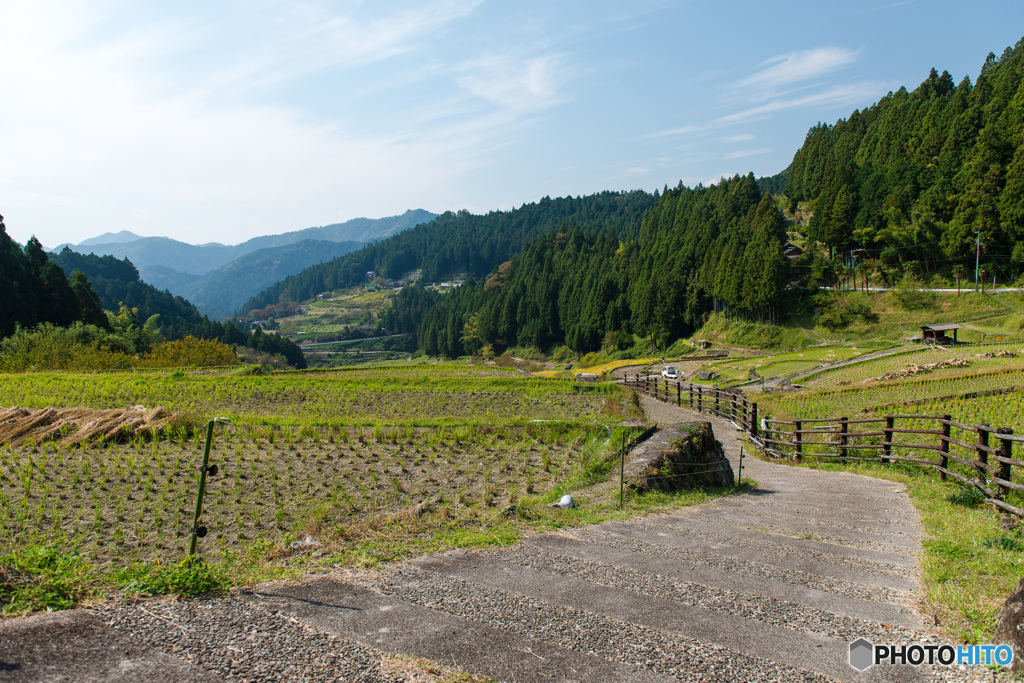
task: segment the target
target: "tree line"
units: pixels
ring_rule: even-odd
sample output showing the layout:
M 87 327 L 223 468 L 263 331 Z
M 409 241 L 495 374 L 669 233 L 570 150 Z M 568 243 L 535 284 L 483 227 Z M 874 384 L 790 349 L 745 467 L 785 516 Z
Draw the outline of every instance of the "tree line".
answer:
M 372 271 L 393 280 L 415 269 L 421 269 L 424 282 L 438 282 L 460 272 L 478 278 L 487 275 L 495 266 L 516 256 L 530 243 L 562 223 L 576 224 L 585 230 L 614 228 L 623 236 L 633 235 L 639 227 L 644 212 L 656 202 L 658 196 L 637 190 L 626 192 L 603 192 L 583 197 L 545 198 L 508 211 L 493 211 L 483 215 L 472 214 L 467 211 L 447 212 L 427 223 L 421 224 L 347 255 L 309 268 L 270 287 L 246 302 L 241 309 L 242 314 L 277 303 L 285 298 L 295 301 L 309 300 L 321 293 L 354 286 L 365 281 L 366 273 Z
M 903 88 L 882 98 L 877 104 L 830 125 L 822 123 L 812 127 L 789 168 L 786 193 L 793 207 L 804 201 L 813 212 L 807 236 L 824 245 L 832 256 L 858 249 L 870 256 L 926 274 L 974 259 L 978 238 L 988 251 L 1006 256 L 998 266 L 1011 279 L 1024 269 L 1024 99 L 1024 39 L 998 57 L 990 52 L 975 83 L 966 77 L 956 84 L 949 73 L 934 70 L 913 92 Z
M 398 296 L 384 320 L 397 331 L 407 331 L 418 320 L 418 344 L 428 353 L 453 357 L 491 346 L 496 352 L 506 347 L 531 346 L 543 349 L 562 344 L 579 353 L 597 350 L 609 342 L 630 346 L 634 335 L 650 336 L 658 343 L 691 334 L 713 310 L 764 322 L 775 320 L 789 280 L 789 264 L 782 251 L 785 240 L 785 220 L 771 195 L 762 195 L 752 174 L 726 179 L 711 187 L 667 189 L 644 215 L 638 232 L 620 237 L 613 224 L 602 230 L 588 230 L 577 224 L 563 223 L 528 245 L 520 256 L 496 267 L 488 277 L 471 280 L 447 295 L 436 295 L 416 287 Z
M 289 364 L 299 368 L 307 367 L 302 350 L 291 340 L 276 334 L 251 333 L 233 324 L 211 321 L 186 300 L 158 290 L 140 280 L 138 270 L 127 258 L 120 260 L 111 256 L 81 255 L 66 248 L 59 254 L 49 255 L 34 236 L 23 247 L 9 237 L 0 215 L 0 338 L 10 337 L 18 330 L 49 324 L 59 327 L 69 327 L 78 323 L 93 327 L 93 332 L 79 338 L 98 344 L 109 343 L 134 353 L 144 353 L 155 340 L 173 341 L 191 337 L 253 348 L 264 353 L 284 356 Z

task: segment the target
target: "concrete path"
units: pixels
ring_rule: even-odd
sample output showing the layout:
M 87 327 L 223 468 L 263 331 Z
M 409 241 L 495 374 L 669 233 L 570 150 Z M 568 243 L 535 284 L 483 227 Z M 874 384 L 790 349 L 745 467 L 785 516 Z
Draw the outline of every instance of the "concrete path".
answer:
M 809 680 L 926 680 L 934 673 L 913 667 L 874 667 L 862 675 L 848 665 L 849 643 L 861 637 L 879 643 L 935 642 L 914 610 L 920 531 L 916 513 L 900 486 L 866 477 L 793 468 L 744 458 L 744 476 L 759 480 L 756 490 L 676 513 L 537 536 L 513 548 L 485 551 L 458 551 L 423 558 L 363 579 L 321 578 L 305 584 L 284 584 L 245 596 L 263 609 L 296 618 L 328 632 L 384 651 L 409 653 L 506 681 Z M 649 418 L 665 423 L 708 418 L 644 398 Z M 732 424 L 711 420 L 735 469 L 739 465 L 740 437 Z
M 220 600 L 146 603 L 144 613 L 129 605 L 96 612 L 115 640 L 94 676 L 62 677 L 53 668 L 54 647 L 35 659 L 2 641 L 12 633 L 0 624 L 0 680 L 202 679 L 204 675 L 247 680 L 429 680 L 381 665 L 390 655 L 409 655 L 501 681 L 653 681 L 992 680 L 990 672 L 904 666 L 876 666 L 861 674 L 848 665 L 849 643 L 861 637 L 875 643 L 938 642 L 914 607 L 921 533 L 915 510 L 899 485 L 862 476 L 787 467 L 746 457 L 743 474 L 759 482 L 755 490 L 674 513 L 541 535 L 508 549 L 461 551 L 426 557 L 379 572 L 351 573 L 240 591 Z M 643 398 L 649 418 L 664 423 L 709 419 L 736 469 L 742 444 L 733 425 Z M 133 648 L 146 655 L 133 678 L 125 658 Z

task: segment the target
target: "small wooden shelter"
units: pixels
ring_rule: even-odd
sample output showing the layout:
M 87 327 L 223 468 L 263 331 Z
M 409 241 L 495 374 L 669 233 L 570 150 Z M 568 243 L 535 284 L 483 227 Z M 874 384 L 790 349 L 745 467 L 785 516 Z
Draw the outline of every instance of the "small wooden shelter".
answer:
M 952 323 L 947 323 L 943 324 L 921 325 L 921 338 L 923 343 L 934 344 L 957 344 L 957 330 L 962 328 L 960 325 Z M 953 334 L 951 339 L 947 334 L 950 330 Z

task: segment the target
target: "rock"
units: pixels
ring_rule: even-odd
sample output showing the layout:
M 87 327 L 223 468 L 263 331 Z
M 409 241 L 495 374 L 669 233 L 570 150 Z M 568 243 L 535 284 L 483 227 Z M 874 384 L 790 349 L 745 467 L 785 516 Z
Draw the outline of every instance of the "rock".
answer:
M 1011 645 L 1015 653 L 1011 670 L 1016 675 L 1024 674 L 1024 580 L 1021 580 L 1014 592 L 1008 597 L 1002 608 L 993 640 L 994 644 L 1006 644 Z
M 1014 517 L 1009 515 L 1002 515 L 999 525 L 1002 530 L 1010 532 L 1017 531 L 1020 527 L 1020 521 Z
M 693 422 L 662 429 L 632 451 L 630 461 L 626 464 L 624 474 L 627 485 L 638 490 L 677 490 L 699 486 L 732 486 L 735 482 L 735 477 L 730 463 L 724 454 L 721 444 L 716 440 L 710 422 Z
M 290 543 L 289 548 L 294 551 L 300 552 L 315 549 L 313 548 L 318 548 L 322 545 L 318 541 L 314 540 L 311 536 L 307 535 L 304 539 Z

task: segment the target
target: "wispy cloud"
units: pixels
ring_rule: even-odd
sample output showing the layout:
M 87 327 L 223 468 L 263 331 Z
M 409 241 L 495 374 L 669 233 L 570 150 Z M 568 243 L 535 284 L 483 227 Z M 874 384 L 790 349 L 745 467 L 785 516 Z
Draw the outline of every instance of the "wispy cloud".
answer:
M 750 157 L 765 154 L 775 150 L 772 148 L 762 148 L 764 149 L 748 150 L 743 150 L 726 153 L 724 156 L 725 159 L 736 159 Z
M 461 74 L 457 79 L 457 84 L 463 89 L 504 109 L 523 113 L 537 111 L 566 101 L 569 96 L 566 90 L 573 80 L 586 72 L 583 68 L 568 63 L 565 54 L 543 54 L 527 56 L 514 53 L 492 54 L 466 62 L 459 67 Z
M 766 103 L 718 118 L 717 123 L 728 124 L 742 122 L 764 117 L 770 114 L 788 109 L 816 107 L 834 107 L 855 105 L 878 95 L 882 86 L 876 83 L 863 82 L 829 87 L 823 91 L 795 97 L 774 99 Z
M 740 80 L 733 85 L 733 90 L 751 90 L 765 92 L 773 92 L 782 87 L 815 79 L 841 68 L 857 60 L 858 51 L 835 47 L 822 47 L 809 50 L 799 51 L 777 56 L 763 62 L 760 71 Z
M 639 136 L 638 139 L 643 140 L 654 139 L 677 136 L 691 135 L 708 131 L 711 127 L 707 125 L 688 125 L 681 127 L 663 130 Z

